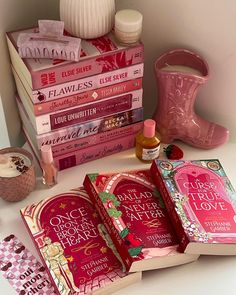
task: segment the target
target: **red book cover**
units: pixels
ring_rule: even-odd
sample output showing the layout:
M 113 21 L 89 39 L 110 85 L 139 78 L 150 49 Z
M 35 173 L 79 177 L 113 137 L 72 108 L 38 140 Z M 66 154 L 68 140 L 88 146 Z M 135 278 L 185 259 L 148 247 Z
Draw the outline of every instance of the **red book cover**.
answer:
M 181 250 L 188 253 L 228 255 L 236 254 L 236 195 L 232 185 L 225 172 L 219 160 L 215 159 L 207 160 L 179 161 L 167 161 L 157 160 L 153 162 L 151 169 L 153 175 L 156 183 L 162 194 L 181 241 Z
M 130 272 L 139 270 L 140 271 L 161 268 L 186 263 L 197 259 L 198 256 L 182 254 L 177 251 L 178 241 L 174 232 L 161 197 L 155 186 L 148 170 L 141 170 L 106 174 L 88 174 L 84 181 L 84 186 L 95 205 L 115 245 L 127 268 Z
M 21 214 L 24 221 L 53 283 L 58 294 L 109 294 L 112 292 L 140 279 L 140 273 L 136 273 L 131 275 L 126 273 L 121 259 L 116 250 L 98 214 L 94 208 L 89 197 L 83 189 L 79 188 L 66 193 L 59 194 L 48 198 L 36 204 L 33 204 L 21 209 Z

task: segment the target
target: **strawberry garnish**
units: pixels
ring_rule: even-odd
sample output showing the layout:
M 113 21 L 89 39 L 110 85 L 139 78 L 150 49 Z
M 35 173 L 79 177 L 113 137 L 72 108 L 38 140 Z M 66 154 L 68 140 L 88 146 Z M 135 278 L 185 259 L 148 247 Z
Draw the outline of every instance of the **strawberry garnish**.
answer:
M 177 145 L 171 144 L 172 145 L 168 145 L 165 149 L 164 147 L 164 152 L 165 152 L 168 159 L 174 160 L 178 160 L 182 158 L 183 156 L 183 152 Z

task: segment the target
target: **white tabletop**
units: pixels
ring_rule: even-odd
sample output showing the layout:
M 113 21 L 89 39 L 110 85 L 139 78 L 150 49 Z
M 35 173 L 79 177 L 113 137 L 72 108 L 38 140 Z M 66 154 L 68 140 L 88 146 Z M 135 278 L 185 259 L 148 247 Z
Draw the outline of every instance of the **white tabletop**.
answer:
M 119 291 L 116 295 L 144 294 L 151 295 L 159 294 L 166 295 L 185 295 L 189 294 L 193 295 L 206 294 L 222 295 L 223 294 L 232 295 L 236 294 L 236 256 L 221 257 L 211 256 L 201 256 L 198 261 L 186 265 L 164 269 L 144 272 L 142 281 Z M 27 198 L 20 202 L 11 203 L 0 200 L 0 240 L 11 234 L 15 234 L 32 253 L 38 258 L 38 255 L 32 242 L 20 217 L 19 210 L 27 205 L 48 197 L 82 185 L 85 173 L 122 171 L 129 170 L 149 168 L 151 164 L 144 164 L 135 158 L 133 149 L 123 152 L 59 172 L 58 184 L 50 189 L 45 189 L 41 183 L 41 178 L 38 178 L 38 183 L 35 191 L 30 194 Z M 219 159 L 234 187 L 236 190 L 236 143 L 228 143 L 218 148 L 210 150 L 201 150 L 193 148 L 181 143 L 177 143 L 184 151 L 184 159 Z M 16 294 L 14 290 L 4 278 L 0 274 L 0 295 L 12 295 Z M 159 158 L 165 158 L 163 151 Z

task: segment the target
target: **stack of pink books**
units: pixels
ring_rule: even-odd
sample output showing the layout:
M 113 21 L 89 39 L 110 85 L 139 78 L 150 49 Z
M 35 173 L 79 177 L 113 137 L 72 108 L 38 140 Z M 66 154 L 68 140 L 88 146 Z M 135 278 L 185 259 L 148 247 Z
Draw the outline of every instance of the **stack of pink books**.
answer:
M 48 59 L 21 58 L 18 52 L 17 40 L 21 32 L 37 32 L 38 28 L 7 32 L 7 39 L 17 91 L 16 98 L 22 122 L 22 127 L 25 135 L 36 156 L 40 159 L 40 148 L 47 143 L 51 145 L 55 162 L 59 170 L 61 170 L 134 147 L 136 133 L 141 129 L 143 117 L 142 96 L 142 86 L 144 51 L 143 44 L 139 43 L 128 47 L 122 46 L 117 43 L 112 32 L 100 38 L 89 40 L 81 40 L 81 56 L 78 62 Z

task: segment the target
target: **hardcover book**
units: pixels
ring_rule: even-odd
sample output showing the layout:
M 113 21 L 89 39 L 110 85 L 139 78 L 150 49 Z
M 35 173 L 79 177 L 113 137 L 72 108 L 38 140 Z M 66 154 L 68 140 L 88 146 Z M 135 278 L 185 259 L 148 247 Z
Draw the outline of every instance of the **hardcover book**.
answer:
M 100 218 L 86 192 L 81 188 L 65 193 L 56 195 L 48 198 L 36 204 L 32 204 L 20 210 L 24 222 L 43 262 L 47 270 L 52 283 L 57 293 L 62 295 L 71 294 L 77 294 L 81 295 L 90 294 L 109 294 L 120 288 L 124 287 L 141 279 L 141 273 L 128 274 L 124 271 L 124 267 L 122 261 L 111 240 Z
M 12 32 L 6 34 L 9 51 L 12 63 L 19 76 L 23 77 L 32 90 L 39 89 L 91 76 L 126 67 L 143 62 L 144 60 L 144 51 L 143 44 L 139 43 L 128 47 L 119 45 L 116 41 L 112 32 L 107 35 L 91 40 L 81 40 L 81 54 L 80 61 L 78 62 L 65 61 L 56 59 L 23 59 L 18 55 L 17 41 L 19 34 L 22 33 L 38 32 L 38 28 L 33 28 L 31 29 L 24 29 Z
M 171 224 L 161 197 L 155 186 L 148 170 L 141 170 L 137 171 L 132 171 L 107 174 L 87 174 L 84 181 L 84 186 L 101 217 L 122 259 L 124 264 L 129 272 L 138 271 L 168 267 L 182 264 L 194 261 L 198 258 L 198 255 L 190 255 L 178 252 L 178 241 Z
M 169 213 L 169 215 L 175 228 L 180 241 L 180 250 L 187 253 L 221 255 L 236 255 L 236 196 L 235 191 L 222 166 L 218 159 L 208 159 L 210 160 L 176 161 L 170 161 L 156 160 L 152 162 L 151 170 L 154 180 L 162 195 Z

